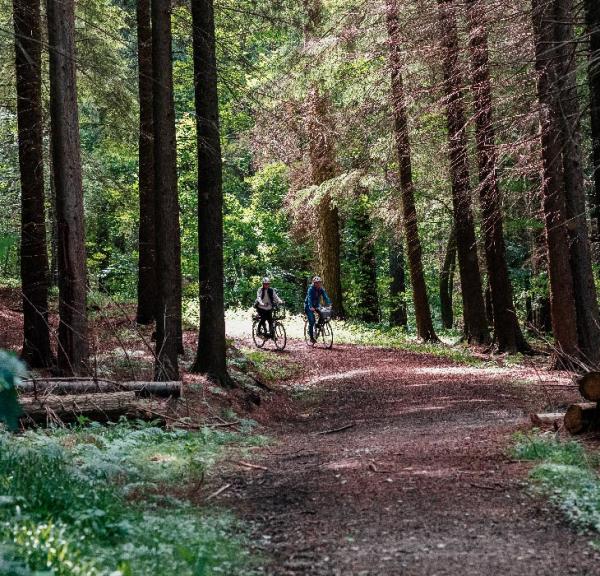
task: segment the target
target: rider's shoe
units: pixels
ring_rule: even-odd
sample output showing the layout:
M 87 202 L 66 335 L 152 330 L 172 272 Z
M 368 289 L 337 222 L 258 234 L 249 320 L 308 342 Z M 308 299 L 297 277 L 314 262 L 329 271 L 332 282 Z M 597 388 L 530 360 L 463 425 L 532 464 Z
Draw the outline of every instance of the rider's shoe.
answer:
M 311 343 L 314 344 L 318 341 L 313 337 L 311 337 L 310 340 Z

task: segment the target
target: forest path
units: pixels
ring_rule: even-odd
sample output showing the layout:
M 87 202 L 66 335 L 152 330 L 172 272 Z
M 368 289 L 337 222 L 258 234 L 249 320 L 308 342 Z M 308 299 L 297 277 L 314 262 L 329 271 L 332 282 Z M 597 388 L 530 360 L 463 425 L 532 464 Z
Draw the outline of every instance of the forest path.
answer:
M 284 412 L 273 423 L 271 432 L 277 444 L 257 451 L 255 462 L 268 470 L 242 468 L 229 471 L 223 481 L 232 485 L 218 503 L 231 505 L 237 515 L 253 524 L 258 547 L 272 562 L 263 569 L 266 574 L 283 575 L 517 575 L 600 574 L 600 554 L 589 545 L 587 536 L 578 536 L 548 504 L 525 493 L 523 483 L 529 466 L 511 460 L 505 455 L 514 431 L 526 425 L 529 411 L 543 409 L 549 400 L 548 393 L 532 394 L 533 385 L 525 386 L 517 371 L 464 367 L 435 356 L 371 347 L 337 346 L 331 351 L 311 350 L 294 341 L 286 354 L 303 365 L 303 378 L 288 384 L 295 409 Z M 328 434 L 318 433 L 350 425 L 346 430 Z M 547 373 L 543 378 L 555 381 L 557 377 Z

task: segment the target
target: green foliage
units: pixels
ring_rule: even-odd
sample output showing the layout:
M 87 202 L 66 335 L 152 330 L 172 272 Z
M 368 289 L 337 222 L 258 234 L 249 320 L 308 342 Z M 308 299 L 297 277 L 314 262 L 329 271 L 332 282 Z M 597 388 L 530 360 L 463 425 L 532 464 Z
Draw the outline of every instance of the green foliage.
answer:
M 600 460 L 597 454 L 589 455 L 581 444 L 575 441 L 562 442 L 551 437 L 534 434 L 521 434 L 516 434 L 516 443 L 512 450 L 513 456 L 520 459 L 542 462 L 530 472 L 530 479 L 534 491 L 545 496 L 564 513 L 568 520 L 578 527 L 600 532 L 600 479 L 595 469 Z
M 516 443 L 511 452 L 515 458 L 525 460 L 539 460 L 554 464 L 560 464 L 578 466 L 582 465 L 586 466 L 589 465 L 589 457 L 582 445 L 575 441 L 560 442 L 552 437 L 533 434 L 526 434 L 520 433 L 515 436 Z
M 0 423 L 2 423 L 10 430 L 16 430 L 18 427 L 18 419 L 21 413 L 21 409 L 18 400 L 16 386 L 21 378 L 26 374 L 26 369 L 24 365 L 14 354 L 0 349 Z
M 22 437 L 0 436 L 0 574 L 29 574 L 38 571 L 57 576 L 112 576 L 134 574 L 142 576 L 216 574 L 251 573 L 250 559 L 244 551 L 242 537 L 233 535 L 240 530 L 234 519 L 226 514 L 201 512 L 184 499 L 168 495 L 170 489 L 180 494 L 189 486 L 196 486 L 206 469 L 215 462 L 223 448 L 233 442 L 243 445 L 256 442 L 254 437 L 206 429 L 199 432 L 168 431 L 141 423 L 133 426 L 124 422 L 111 426 L 91 425 L 69 430 L 62 429 L 49 432 L 29 432 Z

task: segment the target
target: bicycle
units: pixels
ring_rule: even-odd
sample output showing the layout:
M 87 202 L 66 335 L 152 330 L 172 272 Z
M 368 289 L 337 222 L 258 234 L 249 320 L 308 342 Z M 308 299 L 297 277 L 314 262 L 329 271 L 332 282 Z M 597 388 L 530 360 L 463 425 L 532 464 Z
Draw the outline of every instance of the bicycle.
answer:
M 252 328 L 252 338 L 257 348 L 263 348 L 268 340 L 273 340 L 275 346 L 277 350 L 281 351 L 285 349 L 287 342 L 287 337 L 284 325 L 281 321 L 286 317 L 285 308 L 273 307 L 273 337 L 268 332 L 266 320 L 263 325 L 258 327 L 261 319 L 259 313 L 252 316 L 253 321 Z
M 308 346 L 314 347 L 318 345 L 326 349 L 331 349 L 333 344 L 333 330 L 330 322 L 332 313 L 332 307 L 322 307 L 314 311 L 318 315 L 318 319 L 315 323 L 313 330 L 314 342 L 310 339 L 308 318 L 305 319 L 304 330 L 304 338 Z

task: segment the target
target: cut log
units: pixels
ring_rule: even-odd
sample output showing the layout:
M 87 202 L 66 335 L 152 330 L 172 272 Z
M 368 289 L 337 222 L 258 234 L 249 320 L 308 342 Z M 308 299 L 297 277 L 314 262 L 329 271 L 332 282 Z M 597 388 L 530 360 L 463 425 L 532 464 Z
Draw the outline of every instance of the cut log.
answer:
M 590 372 L 579 378 L 577 381 L 581 395 L 587 400 L 594 402 L 600 402 L 600 372 Z
M 107 393 L 111 392 L 126 391 L 134 392 L 139 396 L 181 397 L 182 381 L 156 382 L 144 382 L 138 381 L 116 382 L 105 380 L 81 379 L 38 379 L 24 381 L 17 385 L 17 389 L 23 393 L 50 394 L 54 395 Z
M 596 403 L 578 403 L 570 405 L 564 417 L 564 423 L 565 427 L 571 434 L 575 434 L 600 429 L 600 413 Z
M 555 429 L 559 429 L 564 418 L 565 414 L 561 412 L 555 413 L 534 413 L 530 414 L 530 419 L 533 425 L 539 427 L 547 426 L 551 426 Z
M 136 394 L 132 391 L 114 392 L 107 394 L 102 393 L 58 396 L 50 395 L 43 398 L 20 398 L 23 411 L 22 421 L 33 421 L 37 423 L 70 422 L 76 421 L 78 417 L 83 416 L 92 420 L 103 421 L 117 420 L 122 415 L 137 415 Z

